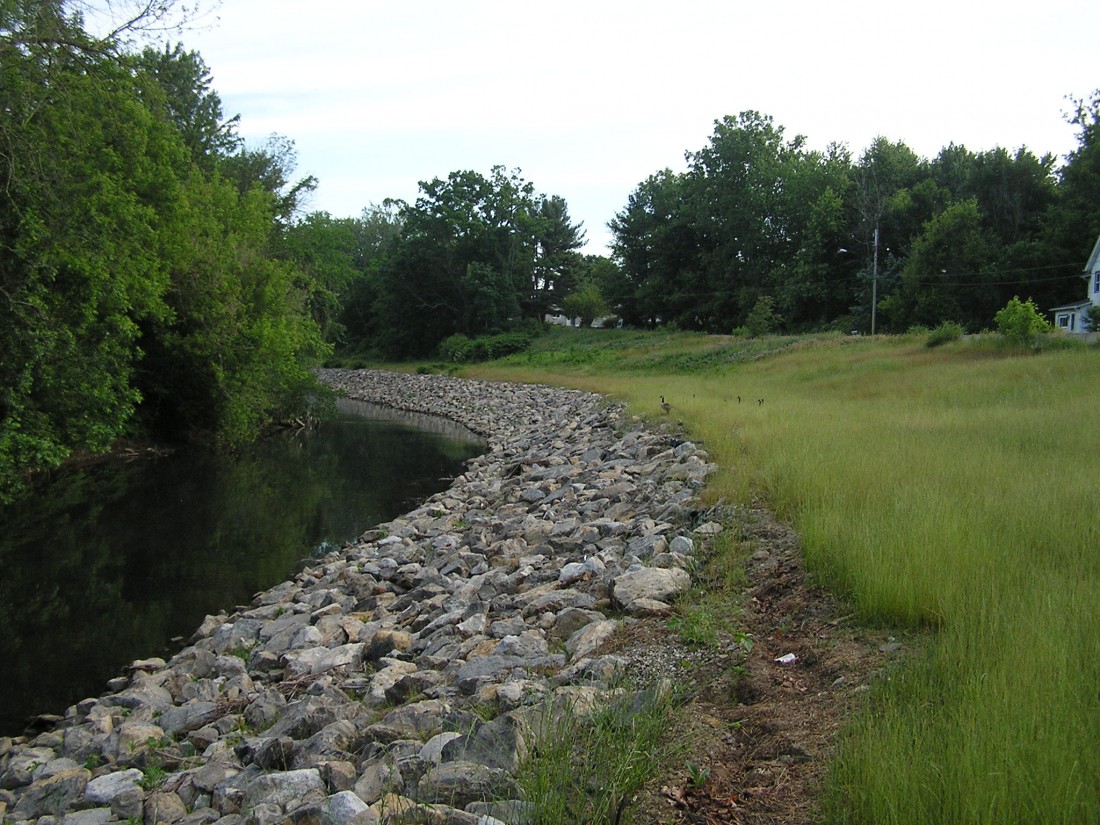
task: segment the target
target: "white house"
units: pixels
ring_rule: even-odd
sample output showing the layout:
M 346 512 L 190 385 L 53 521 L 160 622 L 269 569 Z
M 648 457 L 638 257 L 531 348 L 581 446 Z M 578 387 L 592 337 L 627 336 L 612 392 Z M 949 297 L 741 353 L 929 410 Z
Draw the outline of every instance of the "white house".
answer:
M 1099 236 L 1081 276 L 1086 280 L 1086 299 L 1076 303 L 1051 308 L 1056 329 L 1068 333 L 1086 333 L 1092 330 L 1088 316 L 1089 310 L 1093 307 L 1100 308 L 1100 238 Z

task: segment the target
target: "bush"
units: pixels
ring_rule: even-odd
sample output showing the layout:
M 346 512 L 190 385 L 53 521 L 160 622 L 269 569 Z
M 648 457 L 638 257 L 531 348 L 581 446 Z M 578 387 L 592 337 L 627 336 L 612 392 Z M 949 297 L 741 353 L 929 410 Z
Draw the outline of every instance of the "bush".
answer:
M 453 334 L 439 343 L 438 348 L 440 356 L 445 360 L 449 362 L 462 362 L 467 360 L 472 347 L 472 341 L 467 336 L 460 334 Z
M 1031 343 L 1038 336 L 1049 332 L 1051 328 L 1031 299 L 1021 302 L 1018 296 L 1012 299 L 995 316 L 995 320 L 998 330 L 1007 340 L 1020 343 Z
M 944 322 L 929 333 L 929 336 L 926 342 L 927 347 L 935 347 L 961 338 L 964 332 L 962 325 L 956 322 Z
M 758 298 L 747 318 L 744 327 L 750 337 L 757 337 L 774 332 L 782 322 L 782 318 L 775 310 L 775 301 L 771 296 L 763 295 Z
M 516 331 L 491 336 L 487 336 L 471 339 L 461 334 L 455 334 L 443 340 L 439 345 L 440 356 L 449 362 L 456 363 L 478 362 L 497 359 L 527 349 L 534 337 L 528 332 Z

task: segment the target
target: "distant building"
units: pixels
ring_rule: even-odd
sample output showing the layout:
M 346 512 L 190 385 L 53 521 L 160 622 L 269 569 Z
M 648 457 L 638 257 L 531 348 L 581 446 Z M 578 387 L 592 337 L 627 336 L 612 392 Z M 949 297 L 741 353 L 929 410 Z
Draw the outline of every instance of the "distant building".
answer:
M 1100 308 L 1100 237 L 1098 237 L 1082 276 L 1086 282 L 1086 300 L 1079 302 L 1051 308 L 1056 329 L 1068 333 L 1086 333 L 1093 330 L 1089 320 L 1089 310 L 1094 307 Z

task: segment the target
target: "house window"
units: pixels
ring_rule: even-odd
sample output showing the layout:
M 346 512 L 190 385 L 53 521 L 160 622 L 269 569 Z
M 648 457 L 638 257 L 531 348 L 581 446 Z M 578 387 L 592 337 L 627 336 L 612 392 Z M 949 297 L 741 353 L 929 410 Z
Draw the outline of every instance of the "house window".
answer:
M 1093 293 L 1100 293 L 1100 271 L 1094 272 L 1093 289 Z
M 1069 328 L 1069 313 L 1063 313 L 1057 315 L 1056 323 L 1059 328 Z

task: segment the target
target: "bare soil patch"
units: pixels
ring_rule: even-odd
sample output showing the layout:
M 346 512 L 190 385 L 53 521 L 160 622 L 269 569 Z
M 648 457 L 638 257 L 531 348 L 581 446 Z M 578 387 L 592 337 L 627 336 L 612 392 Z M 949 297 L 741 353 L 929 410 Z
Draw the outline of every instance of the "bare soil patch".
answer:
M 693 695 L 679 716 L 684 727 L 675 734 L 688 745 L 681 761 L 675 764 L 634 803 L 635 821 L 647 825 L 682 823 L 813 823 L 822 821 L 822 796 L 829 762 L 842 727 L 866 694 L 870 680 L 905 649 L 885 631 L 855 625 L 849 608 L 825 591 L 807 584 L 799 537 L 762 507 L 754 507 L 742 531 L 750 546 L 743 612 L 733 620 L 717 649 L 686 651 L 665 619 L 649 619 L 630 625 L 618 647 L 644 670 L 646 661 L 677 658 L 676 680 L 693 686 Z M 737 633 L 751 634 L 751 651 L 746 649 Z

